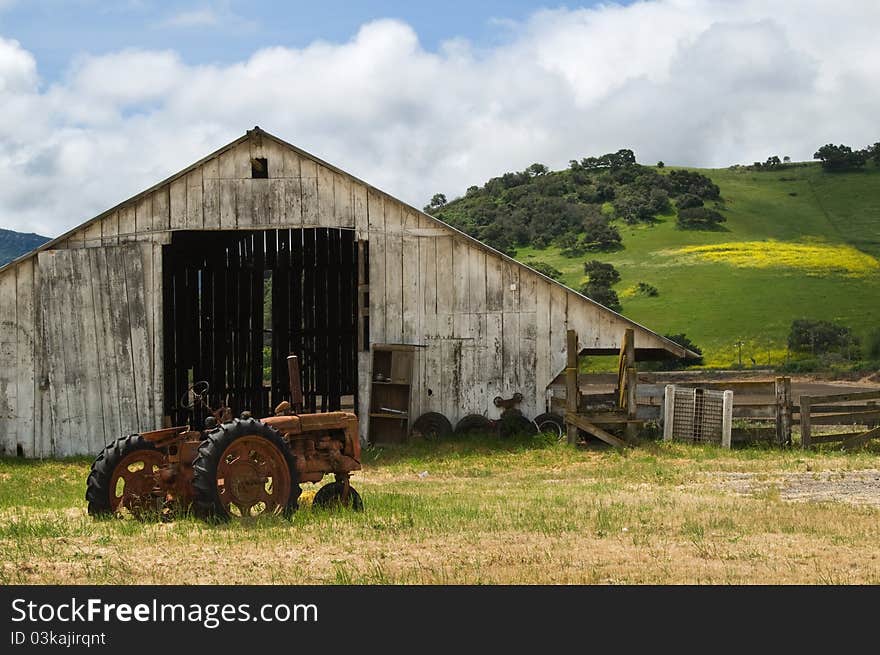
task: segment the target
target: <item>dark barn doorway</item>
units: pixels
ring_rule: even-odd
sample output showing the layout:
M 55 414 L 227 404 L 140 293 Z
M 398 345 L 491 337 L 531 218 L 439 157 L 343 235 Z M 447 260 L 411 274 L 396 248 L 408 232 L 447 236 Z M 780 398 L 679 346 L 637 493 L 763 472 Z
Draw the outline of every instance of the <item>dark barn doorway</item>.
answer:
M 165 411 L 175 425 L 196 420 L 185 406 L 189 387 L 201 380 L 209 382 L 209 403 L 213 408 L 225 403 L 236 416 L 247 409 L 257 418 L 268 416 L 279 402 L 290 399 L 286 356 L 295 353 L 300 359 L 305 411 L 331 411 L 346 407 L 357 408 L 357 318 L 358 250 L 353 231 L 324 228 L 295 230 L 175 232 L 163 255 Z

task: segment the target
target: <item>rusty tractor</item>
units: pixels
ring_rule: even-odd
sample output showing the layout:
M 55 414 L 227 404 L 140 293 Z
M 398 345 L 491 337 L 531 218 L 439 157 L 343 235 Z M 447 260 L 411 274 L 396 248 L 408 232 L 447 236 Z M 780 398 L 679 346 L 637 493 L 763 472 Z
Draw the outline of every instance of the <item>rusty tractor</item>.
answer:
M 350 483 L 351 472 L 361 469 L 358 418 L 348 411 L 301 415 L 302 395 L 297 357 L 291 355 L 288 359 L 292 404 L 285 401 L 276 407 L 274 416 L 257 421 L 246 411 L 237 419 L 232 419 L 230 410 L 223 405 L 215 410 L 207 406 L 208 383 L 196 383 L 189 391 L 189 408 L 205 410 L 204 430 L 192 429 L 190 425 L 167 428 L 123 437 L 107 445 L 93 462 L 87 483 L 88 513 L 93 516 L 130 514 L 137 518 L 157 514 L 170 518 L 178 508 L 191 508 L 201 516 L 222 520 L 270 515 L 289 516 L 297 508 L 302 482 L 320 482 L 326 474 L 334 473 L 335 481 L 322 486 L 315 495 L 312 505 L 324 507 L 339 505 L 358 510 L 363 508 L 362 499 Z

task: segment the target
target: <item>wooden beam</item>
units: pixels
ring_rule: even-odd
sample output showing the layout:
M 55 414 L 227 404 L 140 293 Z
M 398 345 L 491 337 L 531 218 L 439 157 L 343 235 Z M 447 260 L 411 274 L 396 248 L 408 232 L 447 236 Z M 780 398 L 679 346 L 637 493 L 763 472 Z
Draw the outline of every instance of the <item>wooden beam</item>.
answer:
M 628 446 L 627 442 L 605 431 L 577 413 L 566 412 L 565 421 L 569 428 L 574 427 L 589 433 L 611 445 L 620 448 L 624 448 Z
M 811 444 L 811 434 L 810 409 L 812 402 L 812 398 L 803 394 L 800 398 L 800 404 L 801 410 L 800 414 L 801 436 L 802 448 L 805 449 L 809 448 Z
M 578 409 L 578 402 L 579 394 L 577 377 L 578 375 L 578 341 L 577 332 L 573 330 L 567 330 L 567 336 L 566 395 L 567 410 L 569 413 L 576 414 Z M 578 439 L 578 430 L 576 424 L 567 424 L 567 437 L 568 443 L 574 445 Z
M 855 436 L 851 436 L 843 441 L 842 446 L 843 448 L 848 450 L 862 445 L 867 441 L 871 439 L 880 437 L 880 427 L 878 427 Z
M 872 391 L 847 393 L 843 394 L 837 394 L 818 396 L 810 396 L 810 403 L 814 404 L 832 402 L 845 402 L 859 400 L 863 400 L 880 399 L 880 390 L 874 390 Z M 803 395 L 801 398 L 801 405 L 803 405 Z

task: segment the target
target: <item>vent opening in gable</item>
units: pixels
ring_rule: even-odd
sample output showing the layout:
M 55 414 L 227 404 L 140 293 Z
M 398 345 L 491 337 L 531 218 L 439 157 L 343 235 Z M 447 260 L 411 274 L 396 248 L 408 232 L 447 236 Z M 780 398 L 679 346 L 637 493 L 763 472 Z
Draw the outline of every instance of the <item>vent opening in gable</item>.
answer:
M 252 178 L 264 179 L 268 177 L 268 164 L 266 158 L 251 158 L 252 172 Z

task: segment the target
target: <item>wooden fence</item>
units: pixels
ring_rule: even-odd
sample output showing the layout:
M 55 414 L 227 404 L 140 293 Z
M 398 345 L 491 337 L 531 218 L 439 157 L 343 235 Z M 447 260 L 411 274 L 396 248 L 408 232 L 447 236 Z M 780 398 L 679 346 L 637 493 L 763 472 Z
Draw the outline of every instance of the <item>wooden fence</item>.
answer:
M 732 443 L 762 441 L 782 446 L 791 444 L 794 405 L 792 399 L 790 378 L 757 379 L 713 381 L 709 382 L 676 374 L 638 372 L 636 385 L 628 384 L 631 395 L 634 386 L 637 417 L 645 421 L 659 421 L 662 415 L 665 385 L 672 383 L 681 388 L 696 387 L 707 389 L 730 390 L 734 391 L 733 414 L 735 425 L 732 431 Z M 613 398 L 608 391 L 619 391 L 620 374 L 582 374 L 578 376 L 579 392 L 578 408 L 587 407 L 604 398 Z M 564 412 L 564 400 L 553 396 L 551 404 L 555 411 Z
M 799 415 L 802 447 L 806 449 L 816 444 L 842 442 L 843 448 L 850 449 L 861 445 L 873 438 L 880 437 L 880 408 L 875 401 L 880 400 L 880 390 L 817 396 L 802 395 L 799 400 L 800 404 L 793 407 L 793 411 Z M 814 435 L 812 430 L 814 425 L 854 426 L 865 426 L 867 429 L 841 433 Z M 841 404 L 841 403 L 865 402 L 867 404 Z

